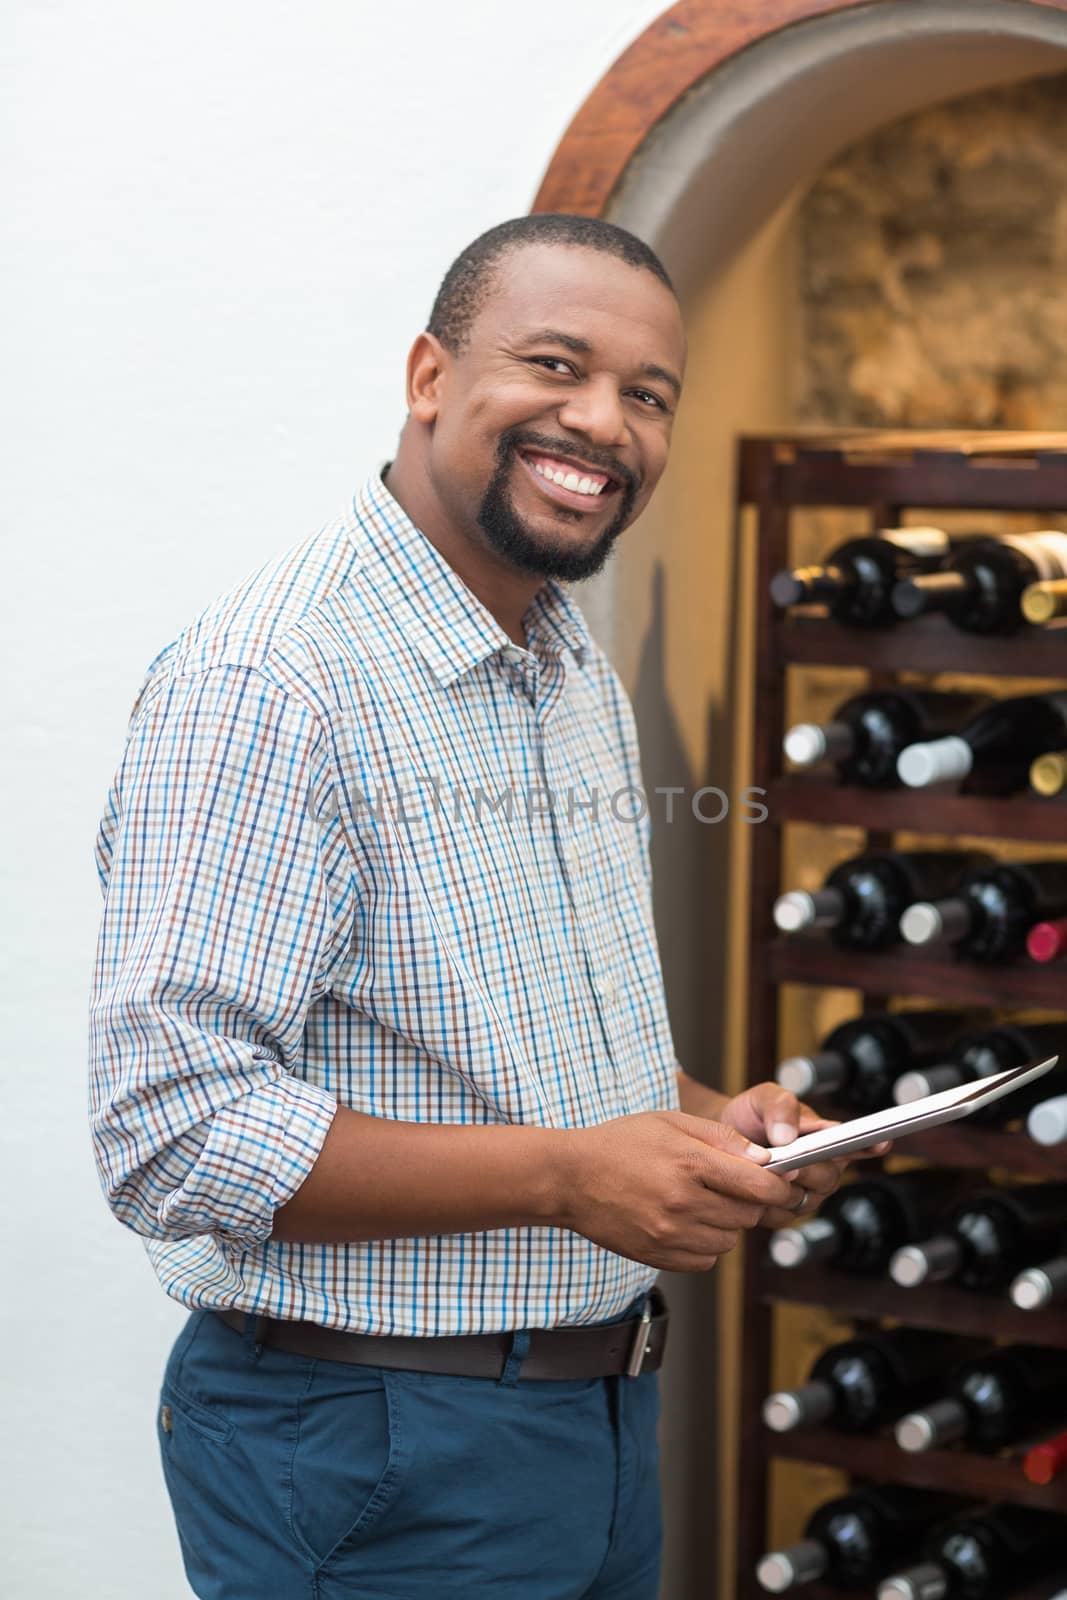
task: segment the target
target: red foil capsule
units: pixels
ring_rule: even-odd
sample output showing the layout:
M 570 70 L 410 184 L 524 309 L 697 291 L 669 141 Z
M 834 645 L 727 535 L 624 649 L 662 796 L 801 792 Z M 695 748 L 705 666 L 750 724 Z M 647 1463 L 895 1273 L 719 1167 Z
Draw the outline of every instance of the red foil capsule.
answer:
M 1034 960 L 1046 963 L 1063 958 L 1067 951 L 1067 918 L 1040 922 L 1031 928 L 1027 937 L 1027 951 Z
M 1023 1458 L 1022 1469 L 1025 1477 L 1034 1484 L 1043 1485 L 1049 1484 L 1067 1468 L 1067 1431 L 1030 1449 Z

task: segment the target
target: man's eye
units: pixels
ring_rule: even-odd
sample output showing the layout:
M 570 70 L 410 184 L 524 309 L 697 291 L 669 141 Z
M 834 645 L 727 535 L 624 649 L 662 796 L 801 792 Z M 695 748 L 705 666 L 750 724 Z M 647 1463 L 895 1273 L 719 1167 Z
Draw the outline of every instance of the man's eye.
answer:
M 646 400 L 652 402 L 654 406 L 658 407 L 663 410 L 667 409 L 665 403 L 656 395 L 649 391 L 637 389 L 630 392 L 642 397 Z
M 561 358 L 553 357 L 533 357 L 531 359 L 534 364 L 539 364 L 551 367 L 559 367 L 572 374 L 574 370 L 570 363 Z

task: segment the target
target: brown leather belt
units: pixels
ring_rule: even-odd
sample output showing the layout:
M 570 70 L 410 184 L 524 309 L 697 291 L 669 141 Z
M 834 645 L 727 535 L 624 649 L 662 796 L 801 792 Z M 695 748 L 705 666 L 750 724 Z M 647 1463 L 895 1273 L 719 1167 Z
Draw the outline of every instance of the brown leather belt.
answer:
M 513 1345 L 514 1334 L 506 1333 L 422 1337 L 373 1335 L 342 1331 L 307 1321 L 295 1322 L 258 1315 L 252 1335 L 254 1342 L 316 1359 L 440 1374 L 500 1379 Z M 623 1322 L 531 1330 L 529 1346 L 517 1374 L 522 1379 L 540 1380 L 587 1378 L 615 1375 L 637 1376 L 660 1368 L 667 1339 L 668 1313 L 662 1294 L 655 1286 L 648 1295 L 642 1314 Z M 230 1327 L 245 1334 L 250 1313 L 232 1309 L 220 1309 L 215 1312 Z

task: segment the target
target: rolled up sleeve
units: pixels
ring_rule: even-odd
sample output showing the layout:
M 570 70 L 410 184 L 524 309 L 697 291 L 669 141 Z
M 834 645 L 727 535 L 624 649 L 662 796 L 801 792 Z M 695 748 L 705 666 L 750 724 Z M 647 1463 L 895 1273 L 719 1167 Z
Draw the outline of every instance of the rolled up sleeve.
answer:
M 300 1043 L 310 1005 L 328 988 L 332 970 L 345 951 L 354 898 L 350 862 L 341 837 L 328 734 L 311 709 L 256 668 L 227 665 L 169 679 L 145 707 L 138 703 L 97 837 L 96 858 L 105 899 L 89 1001 L 90 1123 L 95 1161 L 106 1200 L 119 1220 L 147 1239 L 178 1239 L 212 1232 L 239 1248 L 253 1248 L 270 1237 L 275 1211 L 297 1191 L 315 1164 L 338 1107 L 335 1095 L 299 1076 Z

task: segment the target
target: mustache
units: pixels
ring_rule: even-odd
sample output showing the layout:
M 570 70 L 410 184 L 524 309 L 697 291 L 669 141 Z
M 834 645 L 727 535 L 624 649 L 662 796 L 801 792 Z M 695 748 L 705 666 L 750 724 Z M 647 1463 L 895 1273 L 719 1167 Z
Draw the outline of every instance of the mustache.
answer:
M 508 432 L 501 436 L 499 453 L 502 461 L 510 453 L 522 448 L 537 450 L 547 455 L 576 456 L 593 468 L 610 476 L 629 493 L 635 493 L 639 485 L 637 475 L 607 452 L 584 443 L 522 430 L 522 432 Z

